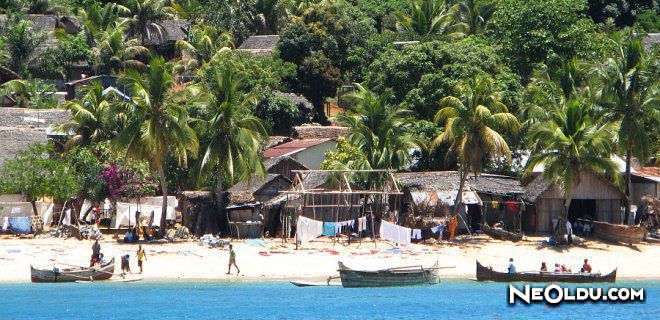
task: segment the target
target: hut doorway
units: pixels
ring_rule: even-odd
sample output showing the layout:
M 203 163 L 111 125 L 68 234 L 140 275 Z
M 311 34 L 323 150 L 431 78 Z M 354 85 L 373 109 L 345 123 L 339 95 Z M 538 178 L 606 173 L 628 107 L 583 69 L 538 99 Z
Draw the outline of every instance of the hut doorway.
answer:
M 574 223 L 579 219 L 594 219 L 596 214 L 596 200 L 590 199 L 573 199 L 570 205 L 568 215 L 568 220 Z
M 481 230 L 482 216 L 481 209 L 479 205 L 477 204 L 468 204 L 467 206 L 467 210 L 468 216 L 470 220 L 470 226 L 473 231 L 480 230 Z

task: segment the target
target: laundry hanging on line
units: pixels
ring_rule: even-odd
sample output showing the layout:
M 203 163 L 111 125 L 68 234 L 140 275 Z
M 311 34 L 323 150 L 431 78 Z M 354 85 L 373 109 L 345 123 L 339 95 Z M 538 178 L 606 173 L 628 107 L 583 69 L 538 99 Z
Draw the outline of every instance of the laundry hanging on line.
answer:
M 323 222 L 314 220 L 301 216 L 299 216 L 297 222 L 296 227 L 296 234 L 297 240 L 303 243 L 307 242 L 318 237 L 322 235 L 323 229 Z
M 399 244 L 411 244 L 411 229 L 394 224 L 383 220 L 380 227 L 380 235 L 382 239 L 390 241 Z

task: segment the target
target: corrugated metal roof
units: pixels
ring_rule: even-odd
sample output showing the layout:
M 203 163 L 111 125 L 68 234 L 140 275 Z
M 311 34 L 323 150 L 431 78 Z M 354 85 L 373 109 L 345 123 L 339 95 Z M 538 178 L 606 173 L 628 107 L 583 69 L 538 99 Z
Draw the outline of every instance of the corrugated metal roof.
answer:
M 303 139 L 299 140 L 296 140 L 279 145 L 271 148 L 264 151 L 263 158 L 269 158 L 287 155 L 292 155 L 302 151 L 306 149 L 323 143 L 332 140 L 330 139 Z
M 642 177 L 656 182 L 660 182 L 660 168 L 658 167 L 644 167 L 640 168 L 637 168 L 632 171 L 632 174 L 636 176 Z

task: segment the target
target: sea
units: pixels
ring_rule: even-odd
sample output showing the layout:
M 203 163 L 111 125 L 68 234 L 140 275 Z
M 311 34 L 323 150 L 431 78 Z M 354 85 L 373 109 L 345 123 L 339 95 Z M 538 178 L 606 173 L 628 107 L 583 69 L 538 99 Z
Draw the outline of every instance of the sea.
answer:
M 612 304 L 600 303 L 573 304 L 569 303 L 552 306 L 544 304 L 508 306 L 508 284 L 482 283 L 466 280 L 446 280 L 435 286 L 350 289 L 338 287 L 296 287 L 287 282 L 140 282 L 36 284 L 28 283 L 0 284 L 0 319 L 131 319 L 311 319 L 526 319 L 595 319 L 599 320 L 616 319 L 660 319 L 660 281 L 618 281 L 615 287 L 645 288 L 645 302 Z

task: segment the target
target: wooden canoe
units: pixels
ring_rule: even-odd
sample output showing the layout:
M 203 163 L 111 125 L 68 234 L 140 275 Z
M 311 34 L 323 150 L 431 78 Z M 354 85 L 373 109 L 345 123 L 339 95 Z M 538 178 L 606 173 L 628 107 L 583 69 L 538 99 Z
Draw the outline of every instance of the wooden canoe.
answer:
M 65 282 L 88 281 L 106 280 L 111 278 L 114 273 L 114 258 L 107 263 L 101 266 L 88 268 L 84 267 L 76 267 L 61 269 L 57 268 L 49 269 L 37 269 L 30 265 L 31 273 L 31 282 Z
M 338 269 L 343 287 L 347 288 L 368 287 L 416 286 L 419 285 L 434 285 L 440 282 L 438 271 L 439 269 L 437 262 L 432 267 L 412 266 L 385 269 L 369 271 L 365 270 L 356 270 L 349 268 L 341 262 L 338 262 L 339 267 Z
M 646 233 L 646 228 L 641 226 L 633 226 L 614 224 L 596 221 L 591 221 L 594 226 L 594 234 L 598 237 L 604 240 L 630 244 L 634 244 L 642 242 Z
M 482 266 L 477 260 L 476 265 L 476 276 L 478 281 L 509 282 L 540 282 L 549 283 L 553 282 L 576 283 L 602 283 L 606 282 L 613 283 L 616 281 L 616 269 L 610 273 L 602 276 L 600 273 L 566 273 L 544 272 L 521 272 L 513 274 L 506 272 L 498 272 L 489 267 Z
M 522 233 L 516 233 L 510 232 L 500 228 L 495 228 L 491 227 L 486 224 L 483 224 L 482 227 L 483 232 L 493 238 L 503 240 L 515 242 L 522 240 L 523 236 Z

